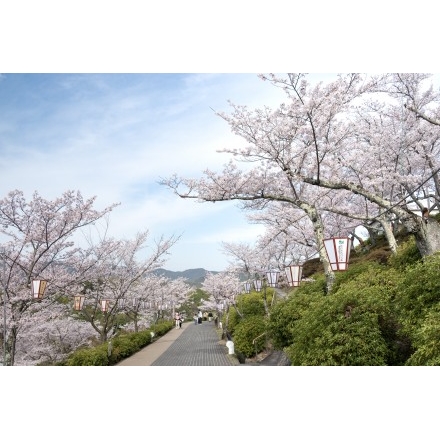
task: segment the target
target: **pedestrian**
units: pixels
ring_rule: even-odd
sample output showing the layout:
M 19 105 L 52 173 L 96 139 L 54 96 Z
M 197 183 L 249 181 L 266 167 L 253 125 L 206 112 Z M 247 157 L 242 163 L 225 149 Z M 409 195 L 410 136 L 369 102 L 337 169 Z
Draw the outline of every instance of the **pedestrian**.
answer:
M 179 317 L 179 328 L 182 328 L 183 318 L 183 317 L 181 314 Z
M 202 319 L 203 315 L 201 310 L 199 310 L 198 315 L 198 323 L 201 324 L 202 324 Z
M 176 312 L 175 315 L 175 327 L 177 328 L 181 327 L 179 325 L 180 320 L 180 317 L 178 312 Z
M 198 317 L 196 313 L 195 312 L 193 316 L 194 322 L 194 324 L 197 325 L 198 321 Z

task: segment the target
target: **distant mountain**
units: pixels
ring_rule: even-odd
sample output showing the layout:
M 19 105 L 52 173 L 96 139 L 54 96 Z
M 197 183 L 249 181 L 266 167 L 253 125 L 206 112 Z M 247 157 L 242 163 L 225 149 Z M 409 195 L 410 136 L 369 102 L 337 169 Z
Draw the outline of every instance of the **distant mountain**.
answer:
M 155 274 L 164 276 L 172 280 L 182 277 L 187 279 L 188 283 L 196 287 L 201 287 L 202 284 L 207 274 L 211 273 L 215 274 L 220 272 L 212 271 L 208 271 L 202 268 L 198 268 L 194 269 L 188 269 L 184 271 L 172 271 L 164 269 L 156 269 Z

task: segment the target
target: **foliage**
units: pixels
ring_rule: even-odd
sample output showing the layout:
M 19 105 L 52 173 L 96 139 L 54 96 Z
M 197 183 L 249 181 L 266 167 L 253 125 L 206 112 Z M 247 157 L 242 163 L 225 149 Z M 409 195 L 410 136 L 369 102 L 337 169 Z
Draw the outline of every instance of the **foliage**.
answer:
M 267 328 L 273 347 L 279 350 L 292 344 L 293 342 L 293 329 L 295 322 L 301 318 L 305 311 L 314 306 L 313 303 L 318 298 L 322 296 L 322 293 L 316 294 L 304 293 L 302 287 L 300 287 L 290 295 L 287 300 L 276 304 L 271 311 L 270 318 L 267 324 Z
M 440 278 L 439 274 L 440 264 L 440 254 L 435 254 L 406 267 L 406 270 L 402 272 L 398 288 L 399 294 L 396 299 L 396 312 L 401 325 L 400 334 L 410 339 L 414 352 L 408 362 L 412 365 L 427 364 L 432 365 L 438 363 L 438 347 L 436 337 L 438 327 L 435 321 L 440 305 Z
M 263 301 L 261 293 L 255 292 L 250 292 L 252 293 L 239 295 L 236 302 L 237 306 L 241 313 L 245 317 L 251 315 L 259 315 L 264 316 L 265 312 Z
M 110 341 L 100 344 L 94 347 L 83 348 L 69 355 L 67 359 L 58 365 L 73 366 L 99 366 L 114 365 L 126 358 L 134 354 L 152 342 L 152 338 L 151 333 L 154 332 L 154 337 L 158 337 L 162 336 L 174 327 L 173 321 L 163 321 L 144 331 L 136 332 L 124 333 L 114 338 Z
M 364 259 L 354 264 L 349 264 L 347 271 L 337 272 L 335 275 L 335 281 L 333 285 L 333 293 L 336 293 L 339 288 L 343 285 L 352 280 L 363 273 L 367 270 L 376 271 L 380 271 L 382 270 L 378 263 L 374 262 L 369 262 Z
M 184 314 L 187 318 L 192 317 L 195 311 L 200 308 L 202 303 L 209 298 L 209 295 L 201 289 L 198 288 L 190 294 L 186 300 L 179 309 L 180 312 Z
M 414 264 L 421 259 L 420 251 L 418 249 L 414 237 L 410 236 L 400 243 L 396 254 L 390 256 L 389 260 L 389 264 L 397 269 L 403 269 L 410 265 Z
M 68 366 L 104 366 L 109 365 L 109 362 L 107 348 L 107 342 L 96 347 L 80 349 L 70 355 L 63 365 Z
M 241 318 L 235 307 L 229 307 L 227 313 L 223 314 L 222 319 L 222 323 L 223 329 L 225 329 L 229 334 L 234 335 L 235 329 L 239 322 L 240 322 Z
M 392 293 L 397 280 L 386 270 L 380 270 L 376 264 L 370 266 L 357 276 L 340 285 L 338 290 L 329 295 L 318 297 L 309 308 L 304 309 L 302 314 L 292 325 L 292 337 L 293 343 L 284 350 L 293 365 L 386 365 L 393 356 L 393 336 L 395 335 L 391 301 Z
M 265 337 L 263 336 L 266 331 L 266 321 L 264 316 L 254 315 L 240 321 L 235 327 L 234 334 L 234 342 L 235 350 L 246 357 L 251 357 L 262 350 L 265 345 Z
M 230 334 L 234 335 L 236 326 L 244 319 L 250 316 L 265 316 L 265 312 L 263 300 L 263 293 L 254 291 L 248 294 L 242 294 L 237 296 L 236 302 L 235 306 L 229 307 L 228 317 L 224 316 L 222 322 L 224 328 L 226 324 L 226 319 L 228 320 L 227 325 L 227 329 Z M 273 289 L 267 289 L 268 301 L 271 301 Z
M 306 281 L 302 282 L 298 290 L 294 290 L 293 293 L 298 292 L 305 294 L 314 294 L 321 295 L 325 294 L 326 290 L 326 280 L 324 275 L 321 273 L 312 277 L 310 281 Z
M 421 325 L 414 330 L 412 337 L 412 344 L 415 349 L 414 353 L 409 358 L 405 364 L 409 366 L 440 366 L 440 323 L 438 318 L 440 311 L 439 305 L 437 305 L 427 313 Z
M 153 332 L 155 335 L 156 338 L 165 334 L 174 327 L 175 324 L 174 321 L 162 321 L 150 326 L 149 331 Z

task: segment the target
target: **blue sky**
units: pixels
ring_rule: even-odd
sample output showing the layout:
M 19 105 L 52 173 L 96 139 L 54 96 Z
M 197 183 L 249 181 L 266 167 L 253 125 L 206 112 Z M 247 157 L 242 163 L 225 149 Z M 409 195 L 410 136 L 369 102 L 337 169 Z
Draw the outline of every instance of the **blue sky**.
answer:
M 211 270 L 224 270 L 229 262 L 221 250 L 221 241 L 255 241 L 257 235 L 263 231 L 261 227 L 248 224 L 243 213 L 234 202 L 204 204 L 178 198 L 168 189 L 157 183 L 160 177 L 167 177 L 175 173 L 188 177 L 198 177 L 205 168 L 219 169 L 229 159 L 228 155 L 215 152 L 219 148 L 236 146 L 244 141 L 231 133 L 228 124 L 214 114 L 212 109 L 229 111 L 228 101 L 252 106 L 275 105 L 283 96 L 280 91 L 252 74 L 3 74 L 0 78 L 0 151 L 1 195 L 15 189 L 22 190 L 29 199 L 34 191 L 51 200 L 67 190 L 78 190 L 86 197 L 97 196 L 96 207 L 103 208 L 113 203 L 122 203 L 110 215 L 110 235 L 119 238 L 132 238 L 137 231 L 148 229 L 152 240 L 161 236 L 182 235 L 171 251 L 171 255 L 165 267 L 173 271 L 199 267 Z

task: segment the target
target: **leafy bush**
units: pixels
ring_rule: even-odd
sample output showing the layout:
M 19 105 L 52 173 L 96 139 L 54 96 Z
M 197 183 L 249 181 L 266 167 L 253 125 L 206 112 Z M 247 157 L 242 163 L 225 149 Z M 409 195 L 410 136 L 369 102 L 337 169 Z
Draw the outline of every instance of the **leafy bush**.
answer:
M 68 357 L 64 365 L 69 366 L 104 366 L 109 365 L 107 350 L 107 344 L 102 344 L 96 347 L 86 348 L 78 350 Z
M 312 307 L 313 307 L 313 301 L 322 296 L 322 291 L 319 295 L 304 293 L 304 290 L 300 286 L 297 290 L 290 294 L 290 296 L 284 301 L 277 304 L 271 311 L 270 318 L 267 325 L 267 329 L 274 348 L 280 350 L 292 344 L 293 342 L 293 333 L 294 323 L 301 318 L 305 311 Z
M 407 360 L 406 365 L 411 366 L 440 366 L 440 323 L 438 317 L 440 312 L 440 308 L 437 306 L 427 314 L 421 326 L 414 331 L 412 341 L 415 351 L 409 359 Z
M 436 321 L 440 307 L 440 254 L 435 254 L 406 267 L 406 270 L 402 271 L 398 288 L 399 293 L 395 299 L 397 317 L 401 328 L 399 333 L 402 338 L 407 338 L 411 343 L 412 351 L 406 365 L 439 365 L 440 357 L 438 341 L 438 335 L 439 327 Z
M 326 280 L 324 274 L 318 274 L 311 278 L 311 281 L 302 282 L 300 287 L 292 289 L 292 293 L 299 292 L 306 294 L 324 295 L 326 291 Z
M 148 329 L 140 332 L 125 333 L 118 336 L 109 341 L 95 347 L 83 348 L 69 355 L 67 359 L 58 365 L 73 366 L 99 366 L 114 365 L 124 359 L 134 354 L 151 342 L 151 331 L 158 337 L 165 334 L 174 327 L 173 321 L 165 321 L 154 325 Z
M 236 326 L 242 319 L 241 315 L 245 318 L 251 316 L 265 316 L 265 312 L 263 300 L 263 294 L 260 292 L 251 292 L 253 293 L 239 295 L 236 300 L 236 307 L 232 306 L 229 307 L 227 328 L 229 333 L 234 334 Z M 226 328 L 226 315 L 225 313 L 222 320 L 223 328 Z M 238 309 L 240 313 L 236 310 Z
M 237 325 L 234 332 L 234 347 L 237 352 L 240 353 L 246 357 L 251 357 L 257 353 L 262 351 L 265 345 L 265 338 L 263 337 L 258 338 L 254 345 L 253 340 L 266 332 L 266 319 L 262 316 L 254 315 L 244 319 L 240 322 Z
M 128 357 L 132 355 L 150 343 L 151 343 L 151 330 L 149 329 L 141 332 L 124 334 L 118 337 L 114 338 L 111 342 L 111 350 L 111 354 L 109 358 L 109 364 L 113 365 Z M 107 348 L 110 343 L 108 341 Z
M 339 285 L 338 290 L 330 295 L 318 297 L 314 300 L 310 307 L 302 311 L 300 318 L 292 323 L 291 331 L 293 342 L 285 351 L 292 365 L 387 365 L 389 359 L 393 357 L 392 350 L 395 324 L 392 311 L 391 300 L 397 280 L 389 270 L 378 270 L 377 265 L 374 265 L 351 280 Z
M 164 335 L 165 334 L 174 327 L 175 324 L 174 321 L 162 321 L 160 322 L 155 324 L 151 326 L 150 327 L 149 331 L 154 333 L 156 337 L 159 337 Z
M 239 309 L 244 317 L 252 315 L 259 315 L 264 316 L 265 312 L 262 294 L 257 292 L 253 292 L 248 294 L 239 295 L 237 299 L 237 305 Z
M 398 287 L 399 294 L 396 300 L 397 311 L 405 333 L 412 337 L 419 327 L 420 328 L 427 314 L 432 307 L 436 307 L 440 301 L 440 276 L 436 275 L 440 273 L 440 255 L 434 255 L 419 261 L 415 264 L 407 266 L 405 271 L 401 271 L 400 283 Z
M 230 334 L 233 334 L 235 330 L 236 325 L 240 322 L 241 319 L 240 316 L 235 308 L 231 306 L 229 309 L 228 313 L 223 314 L 222 321 L 222 323 L 223 329 L 227 330 Z
M 396 254 L 391 256 L 388 261 L 389 265 L 397 269 L 404 269 L 408 266 L 412 265 L 421 260 L 421 255 L 417 247 L 415 240 L 413 236 L 405 237 L 405 240 L 400 243 Z

